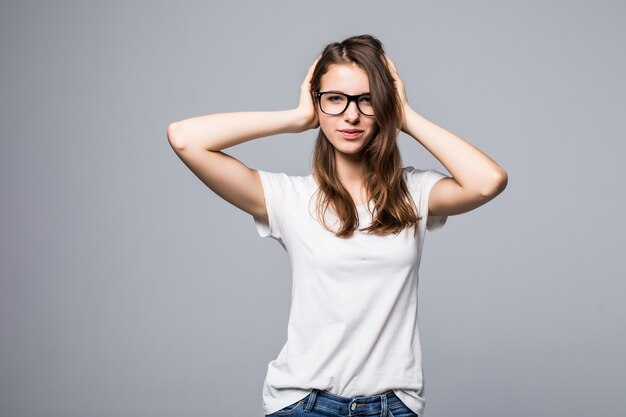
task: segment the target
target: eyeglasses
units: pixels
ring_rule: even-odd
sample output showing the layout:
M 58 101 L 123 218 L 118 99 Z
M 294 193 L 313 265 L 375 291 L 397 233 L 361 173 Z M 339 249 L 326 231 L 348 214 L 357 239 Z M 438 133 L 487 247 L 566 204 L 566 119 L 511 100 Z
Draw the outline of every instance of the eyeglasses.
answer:
M 334 115 L 342 114 L 349 106 L 350 102 L 355 101 L 358 109 L 361 113 L 367 116 L 373 116 L 374 112 L 371 100 L 370 93 L 366 93 L 358 95 L 352 95 L 336 92 L 317 92 L 315 96 L 319 99 L 320 108 L 325 114 Z

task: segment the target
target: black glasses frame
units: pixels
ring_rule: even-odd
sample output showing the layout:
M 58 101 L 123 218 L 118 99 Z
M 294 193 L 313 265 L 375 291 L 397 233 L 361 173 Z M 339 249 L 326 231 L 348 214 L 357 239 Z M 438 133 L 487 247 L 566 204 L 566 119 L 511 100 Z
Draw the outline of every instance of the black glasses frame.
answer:
M 349 95 L 349 94 L 332 91 L 318 91 L 315 96 L 318 100 L 321 111 L 326 114 L 331 115 L 338 115 L 343 114 L 348 107 L 352 101 L 355 101 L 357 108 L 363 115 L 368 116 L 375 116 L 372 114 L 367 114 L 363 112 L 360 108 L 358 99 L 363 96 L 371 96 L 371 93 L 367 93 L 356 95 Z M 342 111 L 338 113 L 334 114 L 328 113 L 322 109 L 320 97 L 325 94 L 335 94 L 342 95 L 347 97 L 347 101 L 346 105 Z

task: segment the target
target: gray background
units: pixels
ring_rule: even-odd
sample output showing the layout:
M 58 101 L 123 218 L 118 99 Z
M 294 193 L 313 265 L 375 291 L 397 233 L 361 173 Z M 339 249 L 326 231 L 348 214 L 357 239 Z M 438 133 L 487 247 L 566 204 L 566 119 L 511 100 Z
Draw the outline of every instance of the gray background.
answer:
M 474 211 L 449 218 L 444 229 L 427 235 L 420 275 L 420 316 L 428 416 L 625 416 L 623 388 L 625 341 L 624 180 L 626 85 L 624 2 L 615 1 L 481 1 L 151 2 L 0 1 L 1 102 L 0 397 L 0 417 L 71 416 L 261 416 L 261 389 L 267 367 L 285 341 L 290 299 L 290 281 L 288 256 L 274 240 L 257 237 L 252 217 L 219 198 L 184 166 L 165 139 L 168 123 L 201 114 L 232 111 L 282 110 L 296 107 L 305 72 L 326 43 L 369 32 L 381 39 L 406 85 L 409 102 L 417 112 L 466 139 L 499 163 L 509 174 L 508 188 L 499 197 Z M 258 139 L 226 150 L 251 167 L 299 175 L 308 174 L 315 131 Z M 448 171 L 415 140 L 401 133 L 400 142 L 405 165 Z

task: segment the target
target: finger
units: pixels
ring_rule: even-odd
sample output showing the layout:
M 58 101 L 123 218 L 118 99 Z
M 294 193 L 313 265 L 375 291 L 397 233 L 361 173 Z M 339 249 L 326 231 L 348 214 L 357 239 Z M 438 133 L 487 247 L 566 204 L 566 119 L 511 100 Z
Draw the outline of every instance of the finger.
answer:
M 310 81 L 311 78 L 318 61 L 321 56 L 321 53 L 318 57 L 309 68 L 306 75 L 305 80 L 306 81 Z
M 391 69 L 397 73 L 397 69 L 393 61 L 386 55 L 385 56 L 385 57 L 391 68 Z
M 311 66 L 313 68 L 315 68 L 316 64 L 317 66 L 317 62 L 318 62 L 322 55 L 321 53 L 315 60 Z

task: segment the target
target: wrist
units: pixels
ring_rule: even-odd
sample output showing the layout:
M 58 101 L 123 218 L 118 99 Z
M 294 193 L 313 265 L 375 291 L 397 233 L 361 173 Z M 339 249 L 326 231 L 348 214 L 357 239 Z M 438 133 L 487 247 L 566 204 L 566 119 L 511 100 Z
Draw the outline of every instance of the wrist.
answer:
M 278 119 L 281 126 L 280 133 L 293 133 L 297 132 L 300 123 L 300 119 L 299 114 L 292 109 L 286 110 L 280 110 L 274 112 L 279 119 Z
M 407 103 L 402 105 L 402 111 L 401 130 L 404 132 L 408 134 L 408 126 L 410 118 L 412 117 L 415 112 L 413 110 Z
M 311 116 L 309 112 L 305 109 L 298 107 L 293 109 L 289 110 L 291 114 L 291 118 L 292 122 L 290 126 L 292 133 L 300 133 L 305 131 L 311 128 L 310 124 L 311 122 Z

